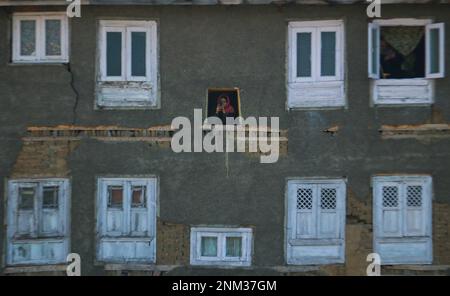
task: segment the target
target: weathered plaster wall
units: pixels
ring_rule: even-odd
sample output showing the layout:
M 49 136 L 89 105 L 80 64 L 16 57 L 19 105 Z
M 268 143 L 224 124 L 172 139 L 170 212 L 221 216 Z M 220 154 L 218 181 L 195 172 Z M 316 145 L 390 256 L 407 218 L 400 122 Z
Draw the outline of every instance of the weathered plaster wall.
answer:
M 433 175 L 434 199 L 434 259 L 436 264 L 450 264 L 449 246 L 450 158 L 448 138 L 420 141 L 413 139 L 382 139 L 378 131 L 381 125 L 413 124 L 450 122 L 450 75 L 436 81 L 436 103 L 431 107 L 374 108 L 370 106 L 367 72 L 367 19 L 364 5 L 332 6 L 287 6 L 191 7 L 83 7 L 82 18 L 71 20 L 71 42 L 70 67 L 59 65 L 10 65 L 10 8 L 0 8 L 0 180 L 28 172 L 33 175 L 66 174 L 71 178 L 72 196 L 72 251 L 81 254 L 83 274 L 106 274 L 102 265 L 95 265 L 95 177 L 100 176 L 125 175 L 158 175 L 160 187 L 158 241 L 158 264 L 187 264 L 186 228 L 193 224 L 254 226 L 254 270 L 216 270 L 182 267 L 173 270 L 170 274 L 273 274 L 271 267 L 284 265 L 284 190 L 287 177 L 327 176 L 348 178 L 347 253 L 345 265 L 305 269 L 307 274 L 363 274 L 366 266 L 365 258 L 371 251 L 372 237 L 370 176 L 380 173 L 423 173 Z M 61 124 L 96 125 L 118 125 L 132 127 L 146 127 L 170 123 L 174 116 L 193 116 L 193 108 L 204 108 L 207 87 L 241 87 L 241 103 L 244 116 L 279 116 L 281 129 L 288 129 L 289 142 L 288 155 L 273 164 L 259 164 L 259 158 L 237 153 L 224 154 L 190 153 L 178 154 L 144 142 L 126 143 L 108 143 L 86 138 L 77 144 L 25 144 L 21 141 L 27 126 L 48 126 Z M 156 19 L 158 23 L 161 85 L 161 109 L 149 111 L 116 111 L 94 110 L 95 67 L 97 20 L 103 18 L 131 18 Z M 292 20 L 331 19 L 345 19 L 348 108 L 339 110 L 285 111 L 285 68 L 287 21 Z M 383 6 L 382 17 L 430 17 L 450 24 L 450 5 L 409 6 Z M 450 56 L 450 30 L 446 31 L 446 57 Z M 3 226 L 0 231 L 0 250 L 3 254 L 5 231 Z M 334 135 L 322 131 L 336 125 L 340 128 Z M 0 182 L 1 198 L 5 201 L 4 182 Z M 0 207 L 0 220 L 4 221 L 4 207 Z M 446 72 L 450 73 L 448 61 Z

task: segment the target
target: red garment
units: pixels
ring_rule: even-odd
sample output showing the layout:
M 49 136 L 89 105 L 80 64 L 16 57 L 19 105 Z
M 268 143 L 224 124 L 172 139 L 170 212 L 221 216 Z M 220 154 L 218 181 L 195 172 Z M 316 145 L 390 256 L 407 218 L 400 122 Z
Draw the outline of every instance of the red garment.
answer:
M 220 96 L 217 100 L 217 105 L 220 106 L 221 104 L 221 99 L 224 98 L 226 99 L 226 103 L 224 107 L 222 108 L 222 112 L 225 113 L 234 113 L 234 109 L 232 105 L 231 106 L 230 98 L 227 96 Z

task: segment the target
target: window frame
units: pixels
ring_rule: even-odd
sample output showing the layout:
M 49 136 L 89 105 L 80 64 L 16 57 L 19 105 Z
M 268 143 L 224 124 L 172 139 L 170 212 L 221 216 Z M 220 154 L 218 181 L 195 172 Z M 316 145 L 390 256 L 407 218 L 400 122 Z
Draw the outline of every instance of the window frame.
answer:
M 381 254 L 381 244 L 416 244 L 421 243 L 425 244 L 427 248 L 427 255 L 419 261 L 408 261 L 408 254 L 404 254 L 401 258 L 393 258 L 385 259 L 381 258 L 381 264 L 431 264 L 433 258 L 432 209 L 432 202 L 433 198 L 432 183 L 432 177 L 428 175 L 385 175 L 381 176 L 373 176 L 371 182 L 373 198 L 373 239 L 374 251 Z M 397 186 L 398 190 L 398 205 L 395 209 L 399 212 L 398 216 L 399 226 L 398 232 L 388 236 L 383 230 L 382 226 L 383 220 L 382 215 L 386 207 L 383 206 L 383 201 L 382 188 L 386 186 Z M 422 186 L 422 192 L 421 210 L 425 216 L 422 221 L 423 233 L 420 234 L 407 231 L 407 218 L 406 213 L 410 207 L 407 204 L 407 194 L 405 189 L 409 186 Z
M 289 21 L 287 29 L 286 72 L 286 91 L 287 95 L 286 110 L 294 110 L 332 108 L 341 108 L 346 107 L 347 102 L 346 95 L 345 72 L 345 25 L 344 20 L 340 19 L 334 20 L 296 21 Z M 311 76 L 307 77 L 297 77 L 297 33 L 306 32 L 311 33 Z M 335 32 L 335 76 L 321 76 L 321 42 L 322 32 Z
M 330 20 L 326 21 L 294 21 L 289 23 L 289 57 L 288 61 L 289 75 L 289 79 L 288 83 L 309 82 L 313 82 L 318 83 L 328 81 L 343 81 L 344 47 L 343 41 L 344 35 L 344 24 L 342 20 Z M 320 74 L 321 70 L 321 32 L 336 32 L 335 57 L 335 76 L 323 76 Z M 311 33 L 311 77 L 297 77 L 297 33 Z
M 12 179 L 8 180 L 8 191 L 6 220 L 7 222 L 7 265 L 48 265 L 60 263 L 65 263 L 66 257 L 69 252 L 70 246 L 70 214 L 71 196 L 69 179 L 63 178 L 40 178 L 38 179 Z M 56 258 L 52 259 L 46 258 L 33 260 L 33 259 L 17 262 L 13 262 L 13 244 L 23 244 L 31 246 L 33 244 L 47 244 L 49 243 L 60 244 L 64 253 L 60 259 Z M 45 210 L 43 207 L 43 188 L 58 186 L 58 228 L 56 232 L 45 232 L 43 229 L 43 213 Z M 18 233 L 19 206 L 20 198 L 19 194 L 20 188 L 35 188 L 35 195 L 33 198 L 33 209 L 27 210 L 32 212 L 33 216 L 33 221 L 31 227 L 31 234 L 25 235 Z
M 21 63 L 69 63 L 69 22 L 65 12 L 24 12 L 22 13 L 13 13 L 12 17 L 13 29 L 12 38 L 13 36 L 12 49 L 12 62 L 20 64 Z M 56 56 L 46 55 L 46 41 L 47 37 L 45 33 L 45 26 L 46 20 L 60 20 L 61 24 L 60 40 L 61 42 L 61 55 Z M 21 41 L 22 37 L 20 33 L 20 26 L 22 20 L 31 20 L 35 21 L 35 56 L 22 56 L 20 51 L 21 47 Z
M 252 258 L 253 232 L 251 228 L 239 228 L 205 227 L 192 227 L 191 230 L 190 240 L 191 244 L 190 253 L 190 264 L 195 265 L 231 266 L 250 266 Z M 201 237 L 217 237 L 217 256 L 202 256 L 201 251 Z M 226 256 L 226 237 L 241 237 L 241 257 L 234 257 Z
M 368 76 L 371 81 L 371 103 L 378 106 L 393 106 L 416 105 L 429 105 L 433 103 L 434 97 L 434 79 L 445 77 L 445 42 L 444 23 L 434 23 L 432 19 L 398 18 L 390 19 L 378 19 L 368 23 Z M 425 66 L 424 77 L 391 79 L 380 78 L 380 41 L 381 35 L 380 28 L 384 26 L 423 26 L 425 33 L 425 58 L 424 56 Z M 429 74 L 429 66 L 430 54 L 429 45 L 429 30 L 433 28 L 440 28 L 439 59 L 439 63 L 440 71 L 435 74 Z M 376 73 L 374 73 L 372 55 L 374 50 L 372 37 L 375 29 L 377 36 L 376 54 L 378 62 L 376 66 Z M 379 88 L 383 88 L 390 93 L 394 97 L 382 98 L 378 97 L 380 92 Z M 426 91 L 427 97 L 414 97 L 419 93 L 415 90 L 419 88 L 422 92 Z
M 138 21 L 116 20 L 112 21 L 108 20 L 100 20 L 99 57 L 100 55 L 99 76 L 99 81 L 107 82 L 109 81 L 132 82 L 154 82 L 156 85 L 156 78 L 157 64 L 156 59 L 157 54 L 156 50 L 157 46 L 157 37 L 156 33 L 157 27 L 156 21 L 142 20 Z M 121 76 L 107 76 L 107 63 L 106 59 L 107 45 L 106 38 L 107 32 L 122 32 L 121 57 Z M 132 76 L 131 35 L 132 32 L 146 32 L 146 42 L 146 76 Z
M 287 179 L 286 194 L 285 239 L 285 254 L 287 264 L 294 265 L 326 264 L 341 263 L 345 262 L 345 239 L 346 235 L 345 231 L 346 223 L 346 178 L 326 178 L 322 177 L 304 178 L 293 177 Z M 319 225 L 320 205 L 321 196 L 320 193 L 322 188 L 336 188 L 336 207 L 335 211 L 339 224 L 336 230 L 336 237 L 331 237 L 320 234 L 318 230 Z M 301 187 L 312 189 L 312 203 L 311 210 L 302 212 L 312 212 L 312 220 L 314 224 L 315 233 L 310 235 L 303 235 L 300 238 L 297 232 L 297 218 L 298 212 L 303 210 L 297 208 L 297 189 Z M 299 256 L 294 256 L 294 248 L 317 248 L 312 252 L 315 253 L 322 247 L 326 248 L 329 246 L 333 246 L 340 249 L 337 256 L 311 256 L 307 255 Z
M 129 262 L 154 263 L 156 259 L 156 229 L 158 210 L 157 206 L 158 196 L 158 179 L 154 176 L 145 176 L 141 177 L 97 177 L 96 218 L 97 216 L 96 228 L 97 260 L 101 262 L 108 262 L 119 263 L 124 261 Z M 131 243 L 135 242 L 142 243 L 144 242 L 152 245 L 151 254 L 145 258 L 138 258 L 128 257 L 121 260 L 114 257 L 110 257 L 103 254 L 101 244 L 110 242 L 119 243 Z M 117 208 L 111 207 L 110 210 L 123 212 L 122 224 L 122 231 L 108 231 L 106 227 L 107 226 L 108 194 L 107 190 L 108 186 L 121 186 L 123 191 L 122 208 Z M 133 211 L 139 211 L 144 212 L 147 217 L 147 231 L 143 232 L 133 231 L 131 219 Z M 146 191 L 145 195 L 146 201 L 146 207 L 132 207 L 132 188 L 135 186 L 146 186 Z

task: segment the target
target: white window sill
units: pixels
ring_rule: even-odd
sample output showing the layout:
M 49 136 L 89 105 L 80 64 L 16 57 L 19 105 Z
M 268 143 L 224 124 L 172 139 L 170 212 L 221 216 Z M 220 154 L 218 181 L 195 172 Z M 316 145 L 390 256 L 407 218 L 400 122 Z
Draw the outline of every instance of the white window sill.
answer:
M 319 82 L 289 82 L 287 86 L 287 94 L 288 98 L 287 103 L 287 109 L 292 110 L 332 108 L 338 109 L 346 107 L 345 91 L 344 88 L 344 81 L 321 81 Z
M 432 79 L 418 78 L 411 79 L 382 79 L 372 80 L 371 91 L 372 101 L 374 105 L 381 106 L 401 106 L 410 105 L 412 106 L 429 105 L 433 104 L 434 87 L 434 83 Z
M 157 91 L 152 82 L 148 81 L 98 81 L 96 88 L 96 109 L 120 109 L 124 110 L 128 109 L 132 110 L 137 109 L 160 109 L 157 97 Z

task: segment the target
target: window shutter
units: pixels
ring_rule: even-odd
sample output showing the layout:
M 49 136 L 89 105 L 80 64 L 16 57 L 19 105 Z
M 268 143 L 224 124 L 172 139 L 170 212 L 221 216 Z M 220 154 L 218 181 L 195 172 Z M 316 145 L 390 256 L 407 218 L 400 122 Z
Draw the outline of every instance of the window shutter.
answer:
M 379 26 L 373 23 L 369 23 L 368 32 L 368 77 L 374 79 L 379 79 L 380 65 L 380 45 L 379 47 L 380 39 L 380 33 Z
M 61 232 L 60 209 L 62 207 L 63 191 L 62 187 L 58 184 L 52 183 L 47 183 L 40 187 L 40 199 L 39 206 L 41 218 L 41 223 L 39 223 L 40 229 L 40 233 L 45 236 L 57 235 Z
M 23 184 L 14 186 L 13 194 L 16 198 L 16 216 L 17 222 L 15 235 L 21 236 L 24 235 L 29 235 L 33 237 L 37 236 L 37 210 L 36 212 L 37 200 L 38 188 L 37 184 L 29 183 L 23 183 Z
M 380 235 L 384 237 L 397 237 L 402 235 L 401 213 L 402 213 L 401 191 L 401 186 L 397 183 L 392 183 L 384 182 L 380 187 L 381 193 L 376 195 L 379 199 L 379 209 L 381 209 L 381 217 L 378 217 L 381 219 L 380 223 L 381 231 Z
M 339 238 L 339 228 L 340 224 L 338 212 L 338 195 L 339 193 L 338 188 L 334 187 L 327 186 L 321 185 L 323 186 L 318 186 L 318 195 L 319 199 L 318 206 L 318 238 Z
M 444 67 L 445 63 L 444 52 L 444 23 L 437 23 L 433 24 L 426 25 L 426 78 L 440 78 L 444 77 Z
M 105 201 L 104 201 L 106 208 L 106 236 L 119 236 L 124 234 L 125 228 L 125 219 L 124 214 L 125 200 L 126 196 L 124 188 L 124 184 L 121 183 L 121 185 L 106 185 L 105 188 L 105 195 L 104 193 Z M 119 193 L 121 189 L 122 195 L 122 200 L 119 204 Z
M 426 213 L 425 208 L 427 207 L 427 203 L 425 199 L 425 187 L 421 184 L 413 184 L 409 183 L 405 185 L 404 193 L 405 192 L 405 224 L 405 236 L 424 236 L 426 233 L 426 219 L 425 215 Z
M 130 189 L 130 196 L 131 200 L 130 202 L 131 206 L 130 211 L 130 220 L 131 236 L 148 236 L 148 232 L 149 228 L 148 221 L 151 217 L 148 209 L 150 205 L 148 201 L 149 197 L 149 192 L 147 186 L 145 182 L 132 182 Z
M 296 228 L 296 238 L 312 238 L 316 236 L 316 206 L 314 197 L 315 193 L 315 189 L 313 185 L 298 185 L 296 192 Z

